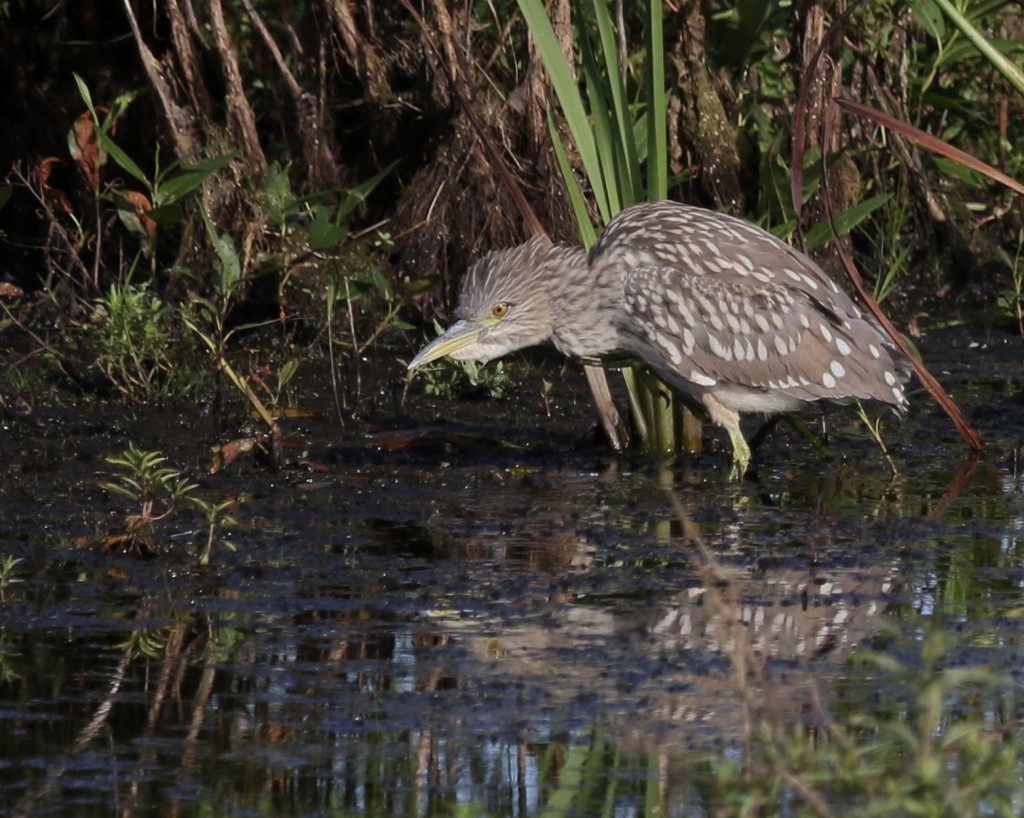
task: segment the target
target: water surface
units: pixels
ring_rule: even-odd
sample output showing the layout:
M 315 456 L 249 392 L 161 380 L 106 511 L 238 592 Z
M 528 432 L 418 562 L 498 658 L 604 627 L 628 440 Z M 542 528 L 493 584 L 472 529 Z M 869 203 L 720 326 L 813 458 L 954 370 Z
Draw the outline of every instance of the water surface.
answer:
M 886 414 L 882 431 L 899 471 L 895 475 L 849 409 L 828 416 L 834 460 L 824 460 L 787 427 L 779 426 L 756 455 L 757 479 L 726 483 L 727 458 L 711 429 L 707 455 L 668 464 L 583 444 L 591 421 L 581 378 L 571 369 L 551 390 L 552 417 L 532 381 L 512 400 L 445 404 L 413 394 L 406 409 L 418 435 L 368 437 L 394 418 L 341 428 L 328 414 L 287 422 L 290 466 L 274 473 L 248 460 L 206 475 L 210 446 L 226 439 L 193 410 L 37 409 L 39 425 L 7 420 L 0 462 L 0 557 L 18 558 L 2 588 L 0 631 L 0 808 L 9 815 L 636 815 L 657 804 L 661 815 L 710 815 L 715 763 L 741 758 L 745 738 L 760 715 L 811 729 L 827 714 L 907 712 L 909 688 L 850 661 L 856 651 L 872 647 L 914 667 L 923 633 L 938 626 L 950 633 L 949 666 L 983 666 L 1007 677 L 998 703 L 979 706 L 989 717 L 1019 723 L 1024 529 L 1024 493 L 1018 464 L 1024 432 L 1020 339 L 950 335 L 925 340 L 923 354 L 990 445 L 985 457 L 971 458 L 947 418 L 920 392 L 905 422 Z M 162 454 L 196 481 L 208 502 L 237 498 L 233 524 L 222 529 L 209 566 L 195 564 L 205 533 L 199 513 L 185 510 L 163 524 L 153 549 L 107 547 L 101 538 L 122 529 L 131 504 L 100 486 L 116 471 L 103 460 L 131 443 Z

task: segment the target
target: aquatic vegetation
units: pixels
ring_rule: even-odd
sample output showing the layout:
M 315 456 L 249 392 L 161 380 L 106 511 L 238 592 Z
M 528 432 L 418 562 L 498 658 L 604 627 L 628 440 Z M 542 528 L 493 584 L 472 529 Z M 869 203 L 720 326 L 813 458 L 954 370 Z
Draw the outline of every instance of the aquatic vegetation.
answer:
M 219 542 L 232 551 L 235 546 L 219 536 L 222 529 L 235 523 L 231 512 L 238 505 L 235 497 L 215 503 L 204 499 L 197 492 L 200 486 L 187 478 L 181 471 L 165 465 L 167 458 L 158 452 L 140 450 L 131 443 L 122 453 L 104 458 L 115 470 L 112 480 L 101 482 L 101 488 L 137 504 L 137 510 L 127 513 L 121 531 L 104 537 L 101 543 L 107 549 L 128 550 L 138 553 L 156 553 L 165 539 L 157 533 L 157 527 L 178 517 L 188 508 L 199 509 L 204 515 L 206 524 L 205 539 L 201 544 L 198 560 L 200 565 L 208 564 L 215 543 Z
M 499 399 L 508 395 L 515 388 L 516 383 L 500 360 L 483 363 L 471 360 L 462 361 L 447 359 L 418 370 L 416 374 L 425 380 L 424 392 L 429 395 L 453 401 L 471 391 L 480 392 L 490 398 Z M 439 336 L 444 329 L 439 323 L 435 322 L 434 328 Z

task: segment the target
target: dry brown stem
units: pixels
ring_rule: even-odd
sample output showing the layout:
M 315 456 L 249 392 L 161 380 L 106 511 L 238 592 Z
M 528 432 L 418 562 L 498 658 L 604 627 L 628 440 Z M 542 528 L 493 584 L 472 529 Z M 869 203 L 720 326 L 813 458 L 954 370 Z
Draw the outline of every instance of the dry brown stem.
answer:
M 267 162 L 259 141 L 255 115 L 245 93 L 237 56 L 225 22 L 222 0 L 211 0 L 209 6 L 211 27 L 213 32 L 215 46 L 220 59 L 222 75 L 226 85 L 225 101 L 234 124 L 234 135 L 241 141 L 246 163 L 257 170 L 260 178 L 266 174 Z
M 366 101 L 378 103 L 386 99 L 390 93 L 383 68 L 383 61 L 374 43 L 360 32 L 352 7 L 352 3 L 347 0 L 325 0 L 325 6 L 339 36 L 345 61 L 354 70 L 360 81 Z M 366 13 L 368 24 L 372 21 L 372 15 Z
M 737 131 L 728 116 L 720 93 L 724 88 L 710 72 L 704 46 L 706 21 L 701 5 L 697 0 L 687 0 L 682 6 L 682 19 L 677 40 L 671 47 L 671 57 L 677 68 L 678 78 L 670 103 L 669 138 L 679 146 L 671 150 L 674 164 L 681 164 L 683 155 L 682 144 L 690 144 L 699 165 L 699 182 L 715 206 L 736 213 L 744 212 L 744 198 L 740 181 L 741 164 L 737 148 Z
M 295 106 L 298 123 L 298 130 L 303 146 L 303 153 L 307 169 L 309 186 L 314 190 L 337 188 L 341 186 L 341 171 L 335 159 L 336 149 L 334 137 L 334 125 L 324 100 L 304 90 L 285 60 L 280 49 L 266 25 L 250 0 L 243 0 L 243 5 L 254 26 L 270 53 L 282 77 Z

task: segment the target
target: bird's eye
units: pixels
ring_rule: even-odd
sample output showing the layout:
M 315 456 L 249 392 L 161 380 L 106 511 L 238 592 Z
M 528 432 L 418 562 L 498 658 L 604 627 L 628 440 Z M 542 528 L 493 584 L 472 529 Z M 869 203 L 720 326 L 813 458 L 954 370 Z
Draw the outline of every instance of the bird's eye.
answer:
M 503 302 L 494 306 L 491 311 L 492 317 L 500 319 L 506 316 L 510 309 L 510 304 Z

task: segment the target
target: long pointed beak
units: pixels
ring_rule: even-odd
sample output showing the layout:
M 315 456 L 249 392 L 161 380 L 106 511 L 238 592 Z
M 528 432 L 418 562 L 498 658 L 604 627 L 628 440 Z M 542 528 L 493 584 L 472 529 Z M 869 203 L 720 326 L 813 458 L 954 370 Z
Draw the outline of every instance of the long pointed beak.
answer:
M 413 370 L 425 364 L 460 351 L 476 343 L 480 332 L 486 327 L 482 324 L 477 322 L 465 320 L 459 320 L 419 352 L 408 365 L 408 370 Z

